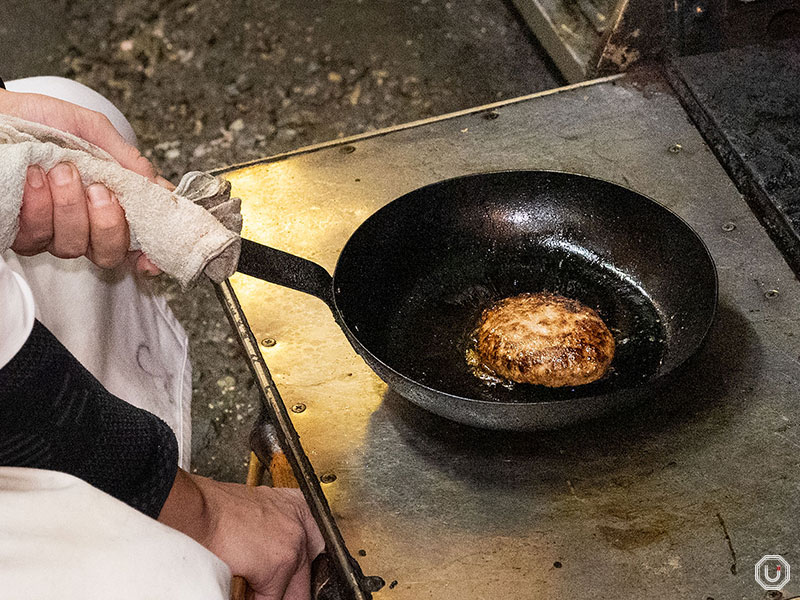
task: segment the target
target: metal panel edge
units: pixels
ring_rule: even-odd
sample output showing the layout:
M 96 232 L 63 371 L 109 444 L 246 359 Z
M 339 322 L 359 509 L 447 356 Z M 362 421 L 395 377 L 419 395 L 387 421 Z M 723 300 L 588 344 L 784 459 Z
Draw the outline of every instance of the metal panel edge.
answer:
M 213 286 L 232 327 L 247 357 L 247 361 L 261 393 L 262 405 L 258 423 L 254 426 L 254 431 L 266 421 L 274 425 L 280 444 L 284 451 L 300 487 L 309 504 L 310 509 L 320 529 L 340 580 L 346 585 L 353 600 L 370 600 L 373 596 L 363 588 L 368 587 L 375 592 L 384 584 L 379 578 L 365 577 L 355 561 L 349 554 L 313 468 L 301 446 L 299 438 L 260 351 L 254 336 L 229 280 Z M 263 461 L 264 457 L 258 456 Z

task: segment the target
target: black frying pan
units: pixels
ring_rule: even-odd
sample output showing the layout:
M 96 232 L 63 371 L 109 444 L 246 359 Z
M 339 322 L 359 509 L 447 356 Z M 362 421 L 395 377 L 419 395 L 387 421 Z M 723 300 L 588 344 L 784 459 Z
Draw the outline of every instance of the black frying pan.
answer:
M 717 277 L 712 259 L 702 240 L 685 222 L 656 202 L 621 186 L 584 176 L 560 172 L 514 171 L 464 176 L 423 187 L 394 200 L 367 219 L 349 239 L 338 260 L 333 279 L 319 264 L 243 239 L 240 272 L 317 296 L 326 302 L 356 351 L 391 388 L 412 402 L 446 418 L 479 427 L 513 430 L 547 429 L 595 416 L 656 393 L 656 384 L 697 351 L 710 328 L 717 304 Z M 578 387 L 553 389 L 535 385 L 490 386 L 474 377 L 465 360 L 465 350 L 482 310 L 505 296 L 545 290 L 578 300 L 596 309 L 614 333 L 617 348 L 610 374 L 600 381 Z

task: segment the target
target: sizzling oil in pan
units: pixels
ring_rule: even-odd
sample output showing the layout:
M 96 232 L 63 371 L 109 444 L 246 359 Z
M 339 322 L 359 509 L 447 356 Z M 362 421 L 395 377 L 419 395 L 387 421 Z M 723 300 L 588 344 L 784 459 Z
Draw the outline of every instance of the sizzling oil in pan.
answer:
M 401 373 L 439 391 L 470 398 L 503 402 L 534 402 L 588 395 L 598 395 L 618 388 L 631 387 L 645 382 L 656 374 L 664 357 L 666 332 L 659 314 L 652 302 L 637 284 L 627 276 L 583 249 L 561 241 L 545 243 L 536 248 L 527 248 L 518 256 L 504 252 L 487 258 L 485 254 L 475 256 L 474 261 L 464 260 L 463 254 L 454 253 L 452 260 L 439 260 L 437 267 L 427 272 L 398 303 L 398 309 L 389 328 L 386 362 Z M 577 300 L 596 310 L 614 335 L 616 350 L 610 369 L 604 378 L 589 384 L 568 388 L 555 388 L 526 384 L 517 384 L 492 377 L 468 362 L 466 357 L 475 344 L 474 333 L 482 312 L 500 299 L 526 292 L 534 293 L 546 291 Z

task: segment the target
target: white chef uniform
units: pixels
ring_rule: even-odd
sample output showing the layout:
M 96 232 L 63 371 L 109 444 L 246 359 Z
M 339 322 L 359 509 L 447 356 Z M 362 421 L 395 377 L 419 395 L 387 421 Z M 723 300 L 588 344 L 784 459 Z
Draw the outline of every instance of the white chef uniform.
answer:
M 225 565 L 193 540 L 168 528 L 70 475 L 35 469 L 0 467 L 0 599 L 112 597 L 130 599 L 156 598 L 207 599 L 227 598 L 230 573 Z M 0 254 L 0 369 L 16 354 L 30 334 L 35 315 L 112 394 L 161 417 L 174 431 L 178 440 L 181 467 L 188 468 L 190 453 L 190 414 L 191 380 L 187 336 L 163 299 L 152 292 L 146 282 L 134 277 L 126 267 L 110 272 L 97 268 L 85 258 L 65 260 L 45 254 L 25 258 L 10 251 Z M 108 100 L 77 82 L 55 77 L 34 77 L 5 83 L 8 90 L 50 95 L 104 113 L 130 144 L 137 144 L 130 124 Z

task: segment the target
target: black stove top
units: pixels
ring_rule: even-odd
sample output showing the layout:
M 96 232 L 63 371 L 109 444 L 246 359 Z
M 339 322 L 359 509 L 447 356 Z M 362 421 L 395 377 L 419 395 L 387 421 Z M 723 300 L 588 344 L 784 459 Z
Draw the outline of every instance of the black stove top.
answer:
M 800 40 L 788 40 L 766 46 L 753 46 L 673 59 L 668 68 L 671 81 L 688 111 L 780 249 L 796 274 L 800 274 Z

